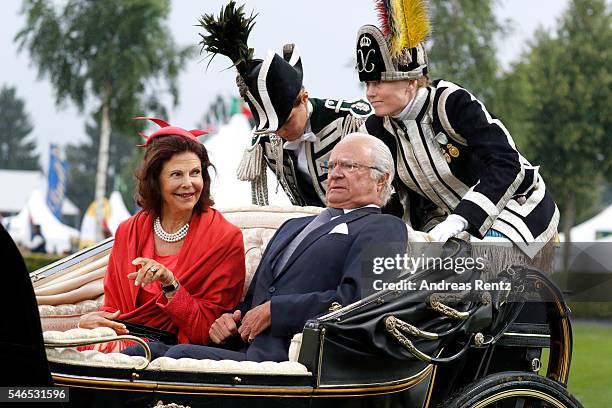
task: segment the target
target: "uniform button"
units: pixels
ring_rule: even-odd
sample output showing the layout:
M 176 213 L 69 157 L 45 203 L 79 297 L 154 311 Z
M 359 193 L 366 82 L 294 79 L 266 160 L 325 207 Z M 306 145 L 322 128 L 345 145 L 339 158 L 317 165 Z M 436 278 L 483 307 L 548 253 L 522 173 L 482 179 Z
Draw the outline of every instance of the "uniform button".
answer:
M 273 287 L 271 287 L 268 289 L 269 293 L 274 293 L 276 289 L 274 288 L 276 287 L 271 286 Z

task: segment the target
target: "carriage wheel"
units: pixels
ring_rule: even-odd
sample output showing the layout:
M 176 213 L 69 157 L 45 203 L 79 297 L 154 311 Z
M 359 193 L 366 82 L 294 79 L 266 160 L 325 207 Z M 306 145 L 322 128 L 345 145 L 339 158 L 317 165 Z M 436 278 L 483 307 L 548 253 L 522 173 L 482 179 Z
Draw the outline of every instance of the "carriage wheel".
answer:
M 545 377 L 525 372 L 504 372 L 488 376 L 466 386 L 441 403 L 438 407 L 451 408 L 582 408 L 581 404 L 559 383 Z

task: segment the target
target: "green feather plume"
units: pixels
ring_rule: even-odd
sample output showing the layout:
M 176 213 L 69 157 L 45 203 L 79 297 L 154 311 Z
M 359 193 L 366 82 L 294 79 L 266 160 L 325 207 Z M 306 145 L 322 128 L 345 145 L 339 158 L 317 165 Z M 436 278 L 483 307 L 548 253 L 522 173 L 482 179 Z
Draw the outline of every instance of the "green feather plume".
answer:
M 205 32 L 199 34 L 202 38 L 199 44 L 202 46 L 201 52 L 206 51 L 211 54 L 211 61 L 218 54 L 224 55 L 230 58 L 240 75 L 244 75 L 249 63 L 253 60 L 254 50 L 248 47 L 248 37 L 255 23 L 254 22 L 256 15 L 251 14 L 248 18 L 244 12 L 244 5 L 237 7 L 235 1 L 231 1 L 224 7 L 222 7 L 218 17 L 212 14 L 205 14 L 200 17 L 198 26 L 202 27 Z

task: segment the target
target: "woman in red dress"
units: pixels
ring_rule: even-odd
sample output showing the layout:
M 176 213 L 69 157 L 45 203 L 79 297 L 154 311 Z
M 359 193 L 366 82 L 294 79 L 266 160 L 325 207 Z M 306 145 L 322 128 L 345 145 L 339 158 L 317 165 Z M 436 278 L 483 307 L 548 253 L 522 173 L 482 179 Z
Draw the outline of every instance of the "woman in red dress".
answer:
M 179 343 L 207 344 L 210 325 L 223 313 L 232 311 L 241 298 L 245 275 L 244 250 L 241 230 L 224 219 L 221 213 L 210 207 L 213 203 L 210 193 L 210 176 L 207 169 L 211 166 L 206 149 L 196 137 L 204 132 L 198 130 L 190 131 L 170 125 L 160 120 L 152 119 L 162 127 L 146 139 L 144 161 L 138 172 L 137 203 L 143 210 L 121 224 L 117 230 L 104 281 L 104 304 L 96 311 L 82 316 L 79 324 L 80 328 L 111 327 L 119 334 L 128 334 L 128 329 L 119 320 L 140 324 L 175 333 Z M 120 351 L 133 342 L 118 341 L 99 348 L 102 352 Z M 163 354 L 163 349 L 153 353 Z

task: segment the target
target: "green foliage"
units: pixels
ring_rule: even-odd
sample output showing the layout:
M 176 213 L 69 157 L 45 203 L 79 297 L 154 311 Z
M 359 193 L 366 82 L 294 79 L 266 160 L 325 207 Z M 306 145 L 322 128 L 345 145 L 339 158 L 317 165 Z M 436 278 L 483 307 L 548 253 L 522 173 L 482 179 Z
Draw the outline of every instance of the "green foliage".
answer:
M 139 113 L 161 111 L 160 90 L 169 91 L 176 103 L 178 93 L 176 79 L 186 57 L 191 53 L 193 49 L 177 47 L 164 21 L 170 12 L 169 0 L 108 0 L 104 1 L 86 0 L 67 0 L 62 8 L 55 9 L 53 3 L 43 0 L 24 0 L 22 13 L 27 17 L 27 24 L 14 39 L 19 42 L 20 50 L 27 49 L 41 77 L 48 77 L 54 87 L 58 105 L 70 99 L 82 110 L 90 96 L 94 98 L 100 108 L 105 104 L 109 105 L 112 127 L 124 131 L 134 131 L 136 127 L 130 119 Z M 162 81 L 167 83 L 164 87 Z
M 495 85 L 495 96 L 487 105 L 489 111 L 499 116 L 512 136 L 517 146 L 522 153 L 528 160 L 532 160 L 529 154 L 529 149 L 524 148 L 530 144 L 528 138 L 530 130 L 530 124 L 527 119 L 532 89 L 528 79 L 529 70 L 532 68 L 528 63 L 522 62 L 518 62 L 512 65 L 511 69 L 500 78 Z
M 542 166 L 540 170 L 562 213 L 566 215 L 565 222 L 573 223 L 572 206 L 575 199 L 575 215 L 580 219 L 592 212 L 605 180 L 610 180 L 612 172 L 612 76 L 610 69 L 612 62 L 612 18 L 609 4 L 604 0 L 571 0 L 554 34 L 541 30 L 536 33 L 529 50 L 499 84 L 495 107 L 519 143 L 528 159 Z
M 83 215 L 94 198 L 94 189 L 96 173 L 96 164 L 100 140 L 99 115 L 92 115 L 91 120 L 85 124 L 87 140 L 79 144 L 68 144 L 65 149 L 68 165 L 67 190 L 66 194 L 80 210 Z M 136 145 L 136 138 L 128 137 L 115 131 L 111 134 L 109 150 L 109 164 L 108 171 L 109 181 L 106 186 L 105 196 L 109 197 L 111 192 L 118 188 L 124 193 L 123 198 L 128 208 L 132 207 L 133 201 L 131 192 L 134 188 L 133 173 L 135 169 L 133 164 L 134 158 L 140 159 Z
M 27 49 L 41 77 L 48 77 L 55 90 L 56 102 L 60 105 L 70 100 L 81 110 L 93 103 L 96 118 L 109 125 L 118 141 L 99 143 L 91 136 L 82 153 L 75 148 L 69 148 L 70 161 L 77 164 L 68 193 L 82 209 L 93 197 L 87 198 L 93 187 L 90 176 L 95 162 L 105 163 L 109 148 L 119 157 L 112 157 L 110 170 L 118 173 L 126 152 L 133 152 L 138 139 L 136 133 L 145 125 L 132 120 L 135 116 L 166 115 L 160 97 L 169 92 L 176 104 L 178 96 L 177 78 L 186 58 L 195 51 L 195 47 L 178 48 L 164 22 L 170 11 L 169 0 L 66 0 L 61 7 L 44 0 L 24 0 L 22 12 L 27 18 L 26 26 L 15 36 L 21 50 Z M 96 184 L 105 189 L 108 170 L 103 168 L 95 172 Z M 132 137 L 129 149 L 120 144 Z M 96 144 L 100 145 L 98 155 L 91 154 Z M 75 188 L 83 188 L 84 192 L 76 192 Z
M 32 272 L 50 264 L 62 258 L 66 255 L 57 255 L 37 253 L 31 253 L 23 255 L 24 261 L 26 265 L 28 272 Z
M 496 81 L 498 66 L 496 54 L 495 42 L 509 31 L 507 23 L 498 21 L 494 13 L 494 7 L 497 1 L 483 0 L 456 1 L 440 0 L 431 0 L 431 9 L 433 28 L 431 35 L 431 50 L 429 54 L 429 72 L 432 79 L 443 78 L 461 85 L 484 101 L 490 100 L 494 94 L 494 85 Z
M 25 111 L 25 105 L 24 101 L 16 96 L 16 89 L 13 87 L 8 87 L 4 85 L 0 90 L 0 168 L 5 169 L 32 170 L 37 170 L 40 168 L 38 155 L 35 153 L 36 143 L 29 136 L 33 129 L 29 116 Z
M 574 318 L 595 320 L 612 320 L 612 302 L 567 302 L 572 312 Z

